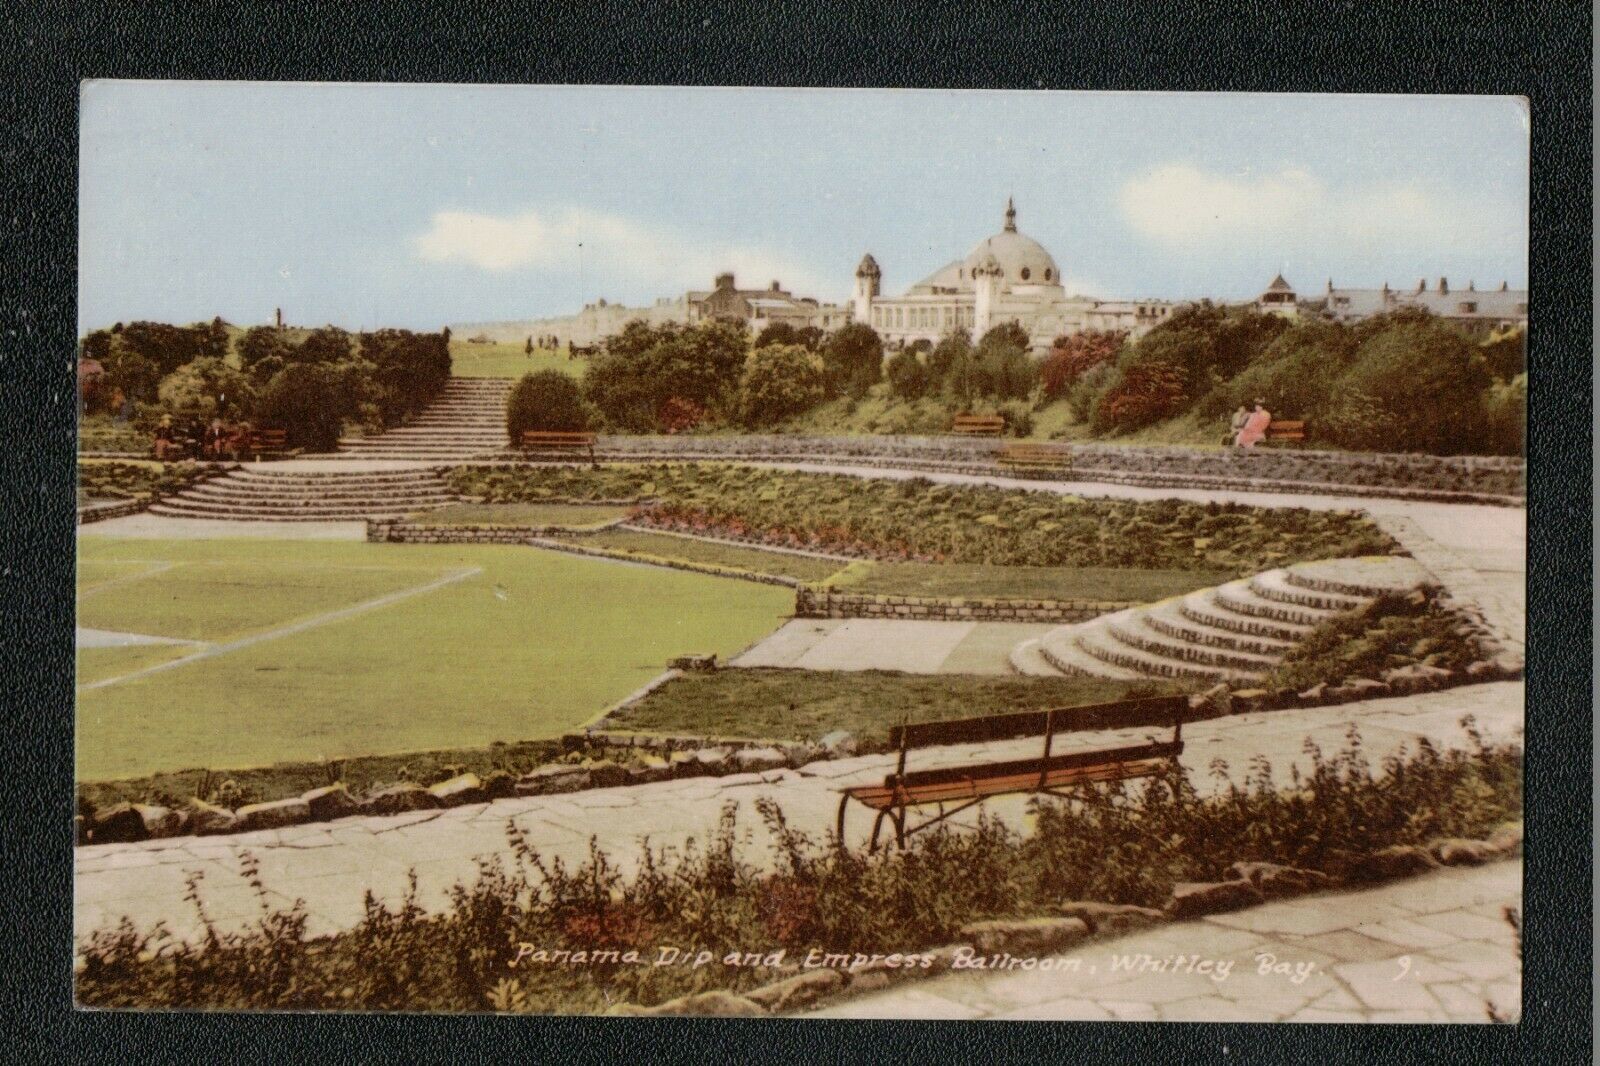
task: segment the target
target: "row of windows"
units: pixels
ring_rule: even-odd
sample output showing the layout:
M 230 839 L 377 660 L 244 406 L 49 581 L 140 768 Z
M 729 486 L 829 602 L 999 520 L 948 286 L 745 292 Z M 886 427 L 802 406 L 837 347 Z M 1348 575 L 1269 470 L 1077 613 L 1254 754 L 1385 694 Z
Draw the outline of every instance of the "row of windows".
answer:
M 880 329 L 915 329 L 932 330 L 953 328 L 957 326 L 973 326 L 974 320 L 974 306 L 945 305 L 941 306 L 875 306 L 872 310 L 872 325 Z

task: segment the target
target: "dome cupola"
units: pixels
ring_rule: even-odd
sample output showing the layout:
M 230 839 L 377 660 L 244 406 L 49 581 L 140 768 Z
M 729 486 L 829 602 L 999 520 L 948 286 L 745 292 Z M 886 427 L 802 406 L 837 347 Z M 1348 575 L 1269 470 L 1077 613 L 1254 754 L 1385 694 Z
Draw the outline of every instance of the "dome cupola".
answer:
M 981 267 L 987 266 L 990 259 L 1007 287 L 1024 286 L 1059 286 L 1060 272 L 1052 256 L 1037 242 L 1016 229 L 1016 210 L 1013 201 L 1008 198 L 1002 231 L 986 239 L 972 250 L 962 264 L 966 277 L 973 277 Z

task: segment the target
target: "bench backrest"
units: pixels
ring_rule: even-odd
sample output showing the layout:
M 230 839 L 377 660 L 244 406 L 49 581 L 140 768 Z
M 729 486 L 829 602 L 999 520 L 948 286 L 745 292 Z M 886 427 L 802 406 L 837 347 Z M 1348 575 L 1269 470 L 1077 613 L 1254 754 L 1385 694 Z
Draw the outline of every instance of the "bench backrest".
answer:
M 1172 727 L 1188 710 L 1187 696 L 1176 695 L 972 718 L 908 724 L 891 728 L 889 736 L 891 746 L 904 749 L 965 743 L 973 743 L 1085 730 L 1134 728 L 1150 726 Z
M 982 764 L 969 764 L 908 772 L 902 770 L 884 777 L 885 787 L 913 789 L 924 786 L 1005 777 L 1021 774 L 1045 774 L 1062 770 L 1156 759 L 1171 759 L 1183 754 L 1184 746 L 1180 739 L 1082 751 L 1038 758 L 1011 760 Z
M 1288 439 L 1298 440 L 1306 437 L 1306 422 L 1302 420 L 1295 421 L 1285 420 L 1274 420 L 1268 423 L 1267 432 L 1267 438 Z
M 287 433 L 285 429 L 258 429 L 251 432 L 252 444 L 257 447 L 277 448 L 285 445 L 287 441 Z
M 953 428 L 960 430 L 978 430 L 1003 429 L 1005 425 L 1004 416 L 956 415 L 953 421 Z

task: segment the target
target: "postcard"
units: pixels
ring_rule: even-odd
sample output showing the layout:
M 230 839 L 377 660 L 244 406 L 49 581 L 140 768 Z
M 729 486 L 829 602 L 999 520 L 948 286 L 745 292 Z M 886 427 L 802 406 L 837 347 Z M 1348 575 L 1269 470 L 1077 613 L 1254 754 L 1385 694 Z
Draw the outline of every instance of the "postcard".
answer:
M 1512 97 L 87 81 L 81 94 L 74 984 L 81 1008 L 1011 1020 L 1516 1023 L 1521 1019 L 1530 105 Z

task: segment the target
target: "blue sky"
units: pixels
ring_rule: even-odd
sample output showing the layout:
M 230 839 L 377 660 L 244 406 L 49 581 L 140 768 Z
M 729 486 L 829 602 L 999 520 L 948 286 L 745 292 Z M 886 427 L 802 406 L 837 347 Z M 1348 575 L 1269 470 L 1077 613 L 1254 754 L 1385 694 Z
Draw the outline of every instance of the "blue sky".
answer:
M 1282 270 L 1295 286 L 1405 284 L 1445 275 L 1455 284 L 1526 285 L 1528 116 L 1521 102 L 1506 98 L 340 85 L 97 81 L 83 85 L 80 142 L 80 325 L 86 329 L 128 319 L 268 321 L 278 305 L 293 324 L 435 328 L 446 323 L 565 314 L 598 297 L 635 304 L 705 286 L 725 267 L 753 288 L 777 278 L 798 294 L 846 298 L 859 257 L 869 250 L 883 267 L 885 292 L 897 293 L 998 229 L 1006 195 L 1016 196 L 1020 228 L 1052 251 L 1071 289 L 1101 297 L 1248 298 Z

